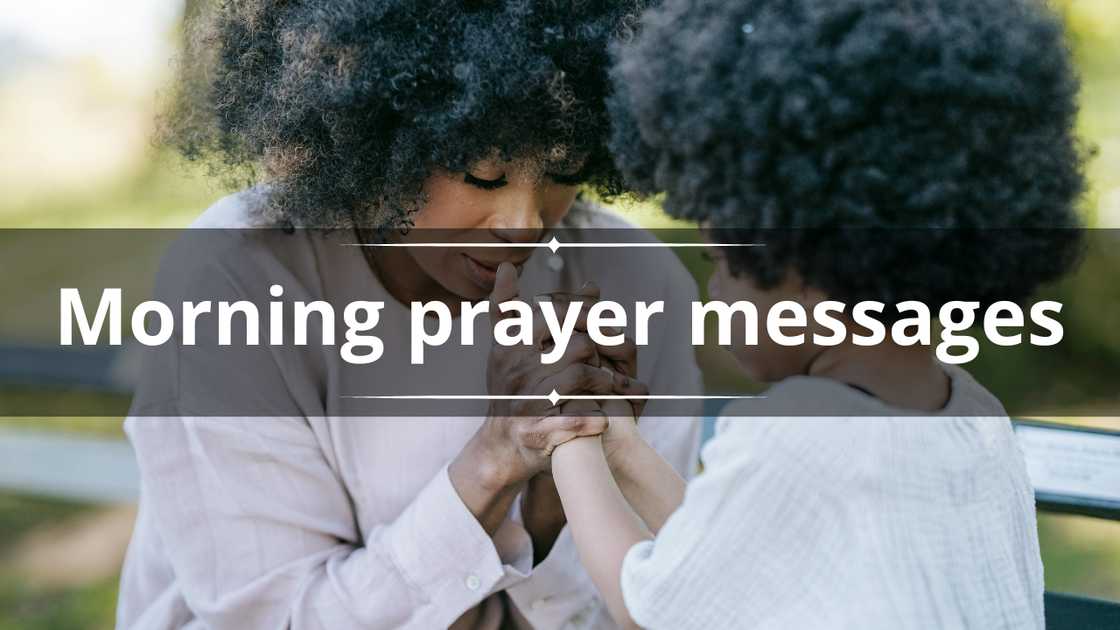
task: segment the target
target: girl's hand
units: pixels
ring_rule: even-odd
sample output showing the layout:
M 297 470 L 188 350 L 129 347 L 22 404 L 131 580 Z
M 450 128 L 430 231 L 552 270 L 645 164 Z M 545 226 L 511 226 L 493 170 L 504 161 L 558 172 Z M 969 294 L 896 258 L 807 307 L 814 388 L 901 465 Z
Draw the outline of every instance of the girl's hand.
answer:
M 602 437 L 602 447 L 612 470 L 617 470 L 628 452 L 644 443 L 637 426 L 637 415 L 645 405 L 645 398 L 634 399 L 609 399 L 601 402 L 601 408 L 608 421 L 608 426 Z M 649 391 L 645 384 L 627 376 L 615 373 L 613 377 L 615 395 L 640 396 L 647 396 Z

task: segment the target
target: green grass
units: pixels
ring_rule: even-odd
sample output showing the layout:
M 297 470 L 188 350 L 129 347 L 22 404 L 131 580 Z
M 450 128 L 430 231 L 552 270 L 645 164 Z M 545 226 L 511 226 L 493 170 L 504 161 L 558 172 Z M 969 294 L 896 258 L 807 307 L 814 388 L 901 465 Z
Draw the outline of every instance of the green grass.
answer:
M 26 428 L 73 431 L 118 437 L 122 436 L 120 429 L 121 420 L 127 413 L 131 399 L 130 395 L 82 390 L 43 388 L 10 388 L 0 388 L 0 428 Z M 81 417 L 71 417 L 75 409 L 82 409 Z
M 1053 591 L 1078 594 L 1120 602 L 1120 522 L 1110 522 L 1086 517 L 1046 514 L 1041 514 L 1038 519 L 1040 544 L 1043 560 L 1046 588 Z
M 122 416 L 109 417 L 0 417 L 0 430 L 14 430 L 55 431 L 67 434 L 109 438 L 124 438 Z M 36 407 L 36 413 L 42 414 L 41 407 Z
M 28 629 L 110 627 L 112 612 L 115 608 L 116 578 L 103 584 L 93 584 L 72 589 L 53 589 L 37 588 L 29 584 L 25 577 L 16 574 L 0 561 L 0 630 L 12 628 Z M 23 537 L 45 526 L 54 525 L 89 513 L 91 506 L 72 502 L 10 494 L 0 494 L 0 560 L 10 553 Z M 75 613 L 92 613 L 83 617 Z M 59 602 L 57 607 L 52 606 L 52 602 Z
M 0 577 L 0 630 L 109 630 L 114 627 L 119 578 L 113 577 L 75 588 L 51 589 L 32 588 L 18 578 Z
M 0 561 L 0 630 L 93 630 L 113 628 L 119 577 L 114 577 L 72 588 L 47 588 L 34 586 L 23 576 L 14 574 L 4 563 Z M 0 559 L 10 552 L 23 536 L 47 525 L 53 525 L 89 513 L 90 506 L 41 498 L 4 494 L 0 495 Z
M 0 556 L 9 551 L 21 536 L 30 532 L 39 526 L 62 521 L 87 511 L 90 506 L 45 498 L 8 494 L 0 494 L 0 532 L 4 532 L 0 539 Z
M 171 156 L 153 151 L 148 153 L 139 170 L 109 181 L 90 182 L 88 186 L 41 191 L 35 195 L 13 204 L 0 199 L 0 228 L 165 228 L 185 227 L 203 210 L 228 192 L 217 183 L 205 177 L 202 169 L 190 166 Z

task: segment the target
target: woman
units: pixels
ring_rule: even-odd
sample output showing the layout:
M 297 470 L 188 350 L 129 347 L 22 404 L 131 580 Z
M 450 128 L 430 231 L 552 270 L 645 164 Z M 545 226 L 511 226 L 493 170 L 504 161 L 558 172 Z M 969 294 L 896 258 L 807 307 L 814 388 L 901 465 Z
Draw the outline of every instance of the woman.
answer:
M 167 120 L 168 137 L 190 158 L 206 158 L 235 177 L 259 168 L 264 185 L 224 199 L 204 214 L 195 227 L 230 228 L 284 225 L 286 230 L 224 231 L 205 238 L 207 251 L 181 247 L 164 269 L 158 290 L 167 304 L 197 294 L 209 299 L 268 300 L 273 283 L 290 299 L 385 301 L 378 328 L 390 354 L 402 347 L 411 301 L 471 302 L 558 291 L 605 295 L 623 304 L 673 293 L 687 305 L 696 287 L 670 252 L 654 251 L 663 272 L 634 278 L 594 248 L 547 258 L 517 245 L 543 240 L 557 226 L 625 228 L 626 224 L 578 200 L 581 184 L 608 194 L 620 190 L 605 145 L 606 50 L 609 39 L 624 33 L 640 3 L 352 2 L 258 2 L 221 4 L 212 15 L 190 15 L 192 37 L 175 107 Z M 634 343 L 601 348 L 579 333 L 580 342 L 556 364 L 542 365 L 538 348 L 430 348 L 422 379 L 387 359 L 353 370 L 332 353 L 294 345 L 234 350 L 214 344 L 171 345 L 152 355 L 126 425 L 143 474 L 140 513 L 122 578 L 119 628 L 391 628 L 604 627 L 612 624 L 579 564 L 547 469 L 552 448 L 566 440 L 603 431 L 606 421 L 576 417 L 597 410 L 594 401 L 573 401 L 557 416 L 536 401 L 457 401 L 457 417 L 406 417 L 348 395 L 481 391 L 498 394 L 641 392 L 639 381 L 675 394 L 696 392 L 700 380 L 685 334 L 636 352 Z M 698 436 L 695 421 L 672 422 L 647 407 L 642 432 L 682 474 L 690 473 Z M 356 240 L 406 243 L 432 239 L 456 243 L 442 248 L 342 248 Z M 481 317 L 475 335 L 489 334 Z

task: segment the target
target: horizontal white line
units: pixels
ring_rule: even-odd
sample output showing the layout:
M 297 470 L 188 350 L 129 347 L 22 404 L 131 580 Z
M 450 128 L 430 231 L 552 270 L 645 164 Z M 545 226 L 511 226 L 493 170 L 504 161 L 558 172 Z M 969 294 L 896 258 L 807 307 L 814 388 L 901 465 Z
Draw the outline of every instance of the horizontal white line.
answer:
M 541 248 L 550 249 L 573 248 L 650 248 L 654 247 L 685 248 L 712 247 L 721 248 L 744 247 L 764 247 L 765 243 L 589 243 L 585 242 L 575 243 L 565 243 L 561 242 L 553 244 L 547 242 L 539 243 L 488 243 L 419 242 L 415 243 L 344 243 L 343 246 L 352 247 L 445 247 L 494 248 Z
M 634 248 L 647 247 L 689 248 L 692 247 L 702 248 L 711 247 L 723 247 L 727 248 L 738 247 L 764 247 L 765 243 L 666 243 L 662 242 L 652 243 L 595 243 L 581 242 L 579 243 L 560 243 L 559 247 L 584 248 L 595 248 L 600 247 L 609 248 L 614 247 L 623 248 L 636 247 Z
M 415 243 L 344 243 L 343 246 L 352 247 L 400 247 L 404 248 L 415 247 L 449 247 L 496 248 L 532 248 L 549 247 L 548 243 L 462 243 L 440 242 L 419 242 Z
M 415 400 L 550 400 L 550 395 L 344 395 L 340 398 L 353 399 Z M 719 400 L 742 399 L 765 399 L 765 396 L 751 395 L 558 395 L 558 400 Z
M 569 395 L 567 396 L 560 396 L 560 400 L 626 400 L 630 399 L 641 400 L 719 400 L 742 399 L 765 399 L 765 396 L 749 395 Z
M 397 400 L 528 400 L 547 399 L 548 395 L 342 395 L 341 398 L 352 399 L 374 399 Z

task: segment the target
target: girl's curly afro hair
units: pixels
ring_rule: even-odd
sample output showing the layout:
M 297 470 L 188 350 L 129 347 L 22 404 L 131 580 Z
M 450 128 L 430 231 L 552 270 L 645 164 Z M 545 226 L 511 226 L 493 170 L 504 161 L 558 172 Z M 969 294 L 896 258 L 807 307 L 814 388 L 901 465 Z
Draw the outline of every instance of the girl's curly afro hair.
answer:
M 842 300 L 923 300 L 932 305 L 954 299 L 1025 299 L 1038 284 L 1059 277 L 1078 256 L 1077 203 L 1084 188 L 1084 151 L 1074 133 L 1078 85 L 1060 20 L 1039 0 L 668 0 L 643 16 L 638 37 L 616 48 L 613 148 L 619 168 L 638 189 L 666 192 L 665 207 L 672 215 L 710 224 L 717 238 L 767 242 L 764 248 L 737 248 L 730 253 L 733 272 L 745 272 L 764 287 L 774 285 L 791 267 L 807 282 Z
M 437 167 L 462 172 L 474 161 L 496 154 L 507 159 L 547 157 L 552 162 L 588 157 L 582 178 L 605 195 L 620 192 L 620 179 L 607 150 L 608 42 L 626 34 L 645 1 L 552 0 L 200 0 L 187 11 L 187 43 L 171 105 L 163 120 L 163 138 L 191 159 L 208 158 L 221 171 L 240 177 L 247 173 L 268 183 L 269 218 L 309 226 L 398 227 L 420 205 L 422 183 Z

